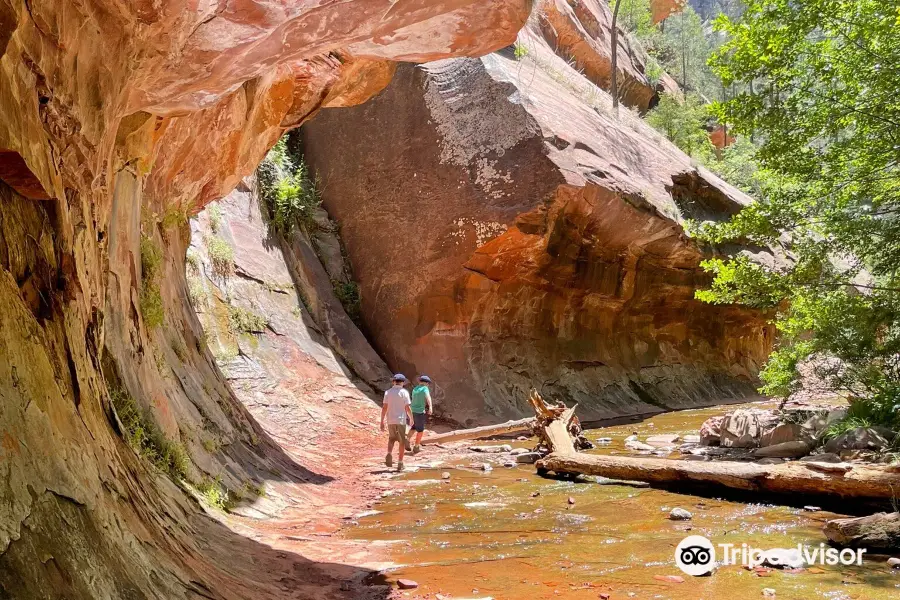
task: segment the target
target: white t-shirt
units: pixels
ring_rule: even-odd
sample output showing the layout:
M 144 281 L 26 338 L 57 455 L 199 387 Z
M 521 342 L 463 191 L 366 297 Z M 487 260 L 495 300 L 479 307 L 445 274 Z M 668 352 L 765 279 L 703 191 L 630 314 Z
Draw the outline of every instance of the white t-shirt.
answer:
M 387 424 L 406 424 L 406 406 L 409 406 L 411 402 L 410 396 L 407 390 L 401 387 L 394 386 L 385 392 L 383 401 L 384 405 L 388 407 L 386 415 L 386 420 Z

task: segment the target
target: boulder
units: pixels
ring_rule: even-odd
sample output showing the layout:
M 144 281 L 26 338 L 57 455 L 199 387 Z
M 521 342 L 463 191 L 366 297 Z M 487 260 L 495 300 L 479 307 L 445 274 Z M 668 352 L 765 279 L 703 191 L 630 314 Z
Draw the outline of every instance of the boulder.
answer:
M 825 451 L 833 453 L 845 450 L 880 450 L 887 447 L 896 434 L 892 431 L 886 428 L 875 426 L 873 427 L 860 427 L 847 432 L 836 437 L 827 442 L 825 446 Z
M 847 408 L 840 408 L 831 410 L 827 413 L 826 422 L 826 426 L 831 424 L 837 421 L 843 420 L 847 416 L 848 410 Z
M 760 448 L 754 451 L 753 455 L 757 457 L 770 458 L 797 458 L 808 455 L 812 448 L 809 443 L 802 441 L 789 441 L 782 443 Z
M 671 510 L 668 517 L 670 520 L 681 521 L 691 520 L 693 515 L 688 511 L 684 509 L 676 507 Z
M 801 441 L 811 443 L 814 438 L 812 432 L 800 424 L 792 423 L 782 423 L 767 431 L 760 437 L 760 446 L 764 447 L 777 445 L 788 442 L 794 442 Z
M 527 453 L 530 451 L 526 448 L 513 448 L 510 452 L 511 455 L 518 455 Z
M 516 455 L 516 459 L 517 463 L 524 464 L 533 464 L 543 456 L 539 453 L 535 452 L 529 452 Z
M 746 448 L 754 448 L 759 446 L 761 437 L 764 431 L 774 424 L 777 419 L 771 412 L 755 409 L 740 409 L 726 415 L 721 427 L 720 444 L 725 447 Z
M 721 428 L 725 418 L 724 416 L 715 416 L 708 419 L 701 425 L 700 432 L 700 443 L 705 446 L 716 446 L 720 445 Z
M 811 416 L 802 423 L 802 427 L 809 432 L 811 435 L 816 436 L 826 428 L 828 424 L 828 411 L 821 411 Z
M 414 589 L 418 588 L 418 583 L 412 580 L 406 579 L 398 579 L 397 584 L 400 589 Z

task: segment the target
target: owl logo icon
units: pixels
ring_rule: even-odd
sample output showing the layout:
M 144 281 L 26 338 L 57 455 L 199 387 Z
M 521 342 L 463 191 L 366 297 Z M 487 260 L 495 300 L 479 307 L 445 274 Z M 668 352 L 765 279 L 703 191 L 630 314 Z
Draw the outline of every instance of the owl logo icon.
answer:
M 713 544 L 705 536 L 693 535 L 685 538 L 677 546 L 675 552 L 675 563 L 684 573 L 693 576 L 701 576 L 709 573 L 716 567 L 715 552 Z

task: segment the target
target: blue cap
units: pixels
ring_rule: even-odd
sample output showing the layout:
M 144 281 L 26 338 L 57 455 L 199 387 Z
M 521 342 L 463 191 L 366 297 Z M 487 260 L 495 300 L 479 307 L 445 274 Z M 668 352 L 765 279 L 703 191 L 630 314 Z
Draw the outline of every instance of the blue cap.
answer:
M 427 383 L 431 383 L 432 380 L 426 375 L 420 375 L 418 379 L 423 382 Z
M 399 374 L 395 374 L 392 378 L 392 381 L 407 381 L 407 379 L 405 375 L 401 373 L 397 373 Z

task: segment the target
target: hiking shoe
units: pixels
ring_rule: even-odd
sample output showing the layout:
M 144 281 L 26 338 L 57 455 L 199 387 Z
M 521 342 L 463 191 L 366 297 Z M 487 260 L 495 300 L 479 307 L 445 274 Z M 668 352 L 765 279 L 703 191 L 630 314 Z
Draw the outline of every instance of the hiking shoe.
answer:
M 405 441 L 405 451 L 409 452 L 413 450 L 412 449 L 410 441 L 407 438 Z
M 414 455 L 418 454 L 421 450 L 421 446 L 417 444 L 417 445 L 414 446 L 412 452 Z
M 397 465 L 397 471 L 399 472 L 404 470 L 404 465 L 403 461 L 399 461 Z
M 388 468 L 392 466 L 392 454 L 388 453 L 386 456 L 385 460 L 385 464 Z

